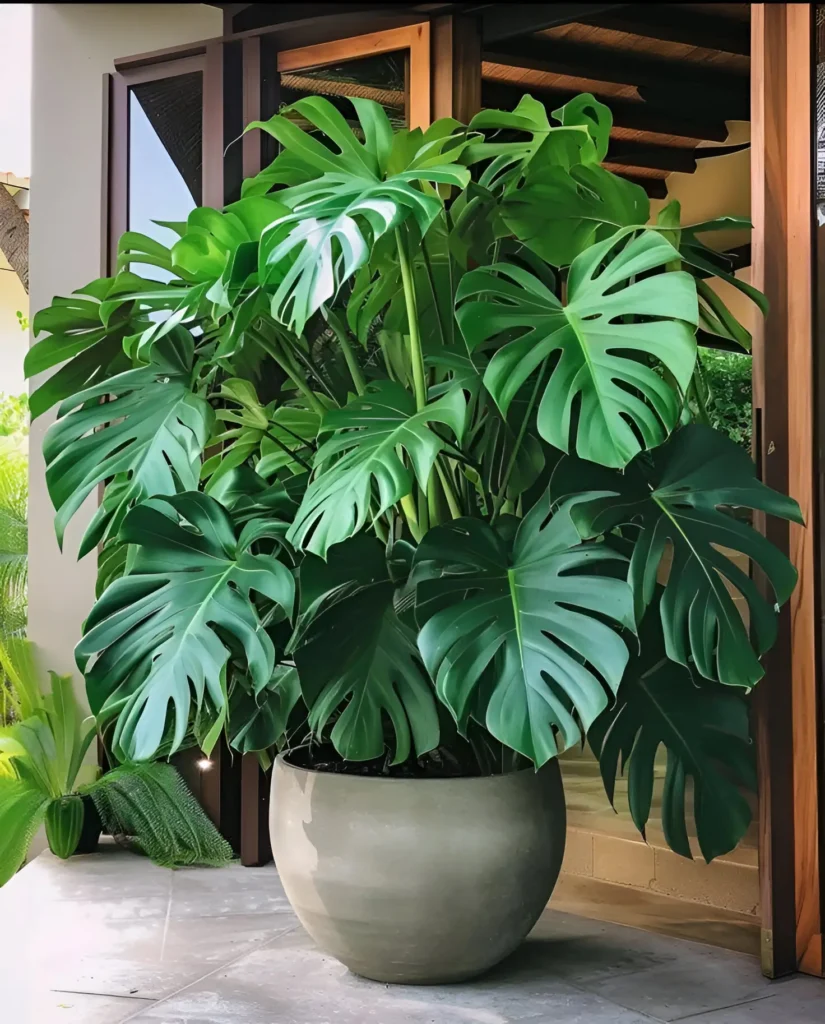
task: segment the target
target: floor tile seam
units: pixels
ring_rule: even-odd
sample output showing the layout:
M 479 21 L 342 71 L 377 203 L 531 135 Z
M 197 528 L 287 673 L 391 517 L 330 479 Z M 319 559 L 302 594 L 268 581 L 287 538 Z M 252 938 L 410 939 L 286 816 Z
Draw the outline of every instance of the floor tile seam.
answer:
M 265 948 L 279 939 L 291 933 L 301 926 L 297 921 L 293 926 L 272 939 L 262 943 L 256 943 L 250 948 L 246 949 L 231 960 L 226 961 L 178 988 L 165 996 L 153 1001 L 153 1006 L 164 1004 L 223 970 L 233 967 L 252 953 Z M 143 1011 L 138 1011 L 124 1019 L 123 1024 L 135 1019 Z
M 639 1016 L 656 1024 L 671 1024 L 662 1018 L 654 1016 L 646 1012 L 635 1007 L 629 1007 L 607 996 L 593 990 L 585 987 L 579 982 L 567 981 L 566 983 L 580 992 L 585 995 L 594 996 L 606 1003 L 620 1010 L 625 1010 L 639 1014 Z M 645 969 L 640 969 L 640 971 L 628 972 L 625 976 L 629 976 L 633 974 L 641 973 Z
M 49 994 L 64 995 L 86 996 L 97 998 L 107 998 L 128 999 L 134 1001 L 154 1004 L 160 1001 L 156 998 L 151 996 L 141 996 L 133 993 L 113 992 L 91 992 L 81 989 L 73 989 L 53 988 L 48 990 Z
M 708 1018 L 712 1014 L 739 1008 L 777 998 L 780 994 L 768 992 L 763 995 L 757 996 L 721 1006 L 715 1008 L 684 1015 L 676 1018 L 672 1018 L 670 1024 L 680 1024 L 685 1021 L 697 1021 L 701 1023 L 702 1018 Z

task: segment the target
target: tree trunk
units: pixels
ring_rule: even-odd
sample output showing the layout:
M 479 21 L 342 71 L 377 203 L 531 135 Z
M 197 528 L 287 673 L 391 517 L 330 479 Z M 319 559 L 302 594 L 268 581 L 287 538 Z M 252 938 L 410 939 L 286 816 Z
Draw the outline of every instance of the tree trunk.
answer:
M 17 205 L 14 199 L 4 185 L 0 184 L 0 248 L 14 271 L 16 272 L 27 294 L 29 290 L 29 240 L 28 225 L 23 212 Z

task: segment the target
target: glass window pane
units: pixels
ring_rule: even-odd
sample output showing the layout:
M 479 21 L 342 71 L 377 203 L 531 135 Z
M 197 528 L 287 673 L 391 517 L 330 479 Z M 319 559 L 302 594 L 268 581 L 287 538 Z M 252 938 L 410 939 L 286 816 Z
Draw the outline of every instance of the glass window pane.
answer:
M 129 100 L 129 173 L 128 227 L 168 245 L 178 236 L 153 221 L 185 221 L 190 211 L 202 201 L 202 72 L 194 72 L 139 84 L 131 88 Z M 158 268 L 141 266 L 141 274 L 165 280 L 169 276 Z
M 401 51 L 358 58 L 341 63 L 281 74 L 281 102 L 288 105 L 303 97 L 319 94 L 331 101 L 350 122 L 355 130 L 359 130 L 352 107 L 345 97 L 352 96 L 374 100 L 383 106 L 396 129 L 407 126 L 407 73 L 408 51 Z

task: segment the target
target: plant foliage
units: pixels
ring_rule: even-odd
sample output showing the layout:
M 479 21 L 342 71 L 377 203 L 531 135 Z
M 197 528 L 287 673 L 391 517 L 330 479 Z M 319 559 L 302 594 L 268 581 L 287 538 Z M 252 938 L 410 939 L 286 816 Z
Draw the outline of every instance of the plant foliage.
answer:
M 666 834 L 673 848 L 688 856 L 689 779 L 700 850 L 709 859 L 735 846 L 747 824 L 749 734 L 742 696 L 761 677 L 759 658 L 774 640 L 776 608 L 795 586 L 791 563 L 748 524 L 747 509 L 799 522 L 796 503 L 761 486 L 745 451 L 709 426 L 708 384 L 697 363 L 697 327 L 748 349 L 750 337 L 707 283 L 716 275 L 765 308 L 763 296 L 733 276 L 727 259 L 704 242 L 732 220 L 682 225 L 679 203 L 670 203 L 652 225 L 646 193 L 604 167 L 613 122 L 607 107 L 585 94 L 552 113 L 528 96 L 512 111 L 483 111 L 467 126 L 445 118 L 425 130 L 395 130 L 379 104 L 355 98 L 350 121 L 322 97 L 304 99 L 250 128 L 272 134 L 280 152 L 224 211 L 195 209 L 170 247 L 132 232 L 120 241 L 120 271 L 37 313 L 29 373 L 61 366 L 32 397 L 33 414 L 60 406 L 45 446 L 58 535 L 97 484 L 106 490 L 83 550 L 103 542 L 97 601 L 76 652 L 94 712 L 118 756 L 135 760 L 169 753 L 193 734 L 208 751 L 223 731 L 233 748 L 268 760 L 274 747 L 303 743 L 390 772 L 451 762 L 481 773 L 525 757 L 538 765 L 586 737 L 598 753 L 609 794 L 622 764 L 629 770 L 632 817 L 643 830 L 650 814 L 655 750 L 667 749 Z M 774 590 L 765 599 L 729 550 L 758 563 Z M 163 285 L 140 277 L 141 264 L 164 268 Z M 740 620 L 735 594 L 750 608 L 752 636 Z

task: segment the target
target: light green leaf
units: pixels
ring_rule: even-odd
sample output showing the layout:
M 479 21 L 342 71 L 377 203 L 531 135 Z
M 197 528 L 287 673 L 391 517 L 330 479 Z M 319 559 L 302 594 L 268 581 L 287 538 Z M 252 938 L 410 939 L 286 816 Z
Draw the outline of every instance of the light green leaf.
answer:
M 218 502 L 203 494 L 191 493 L 147 501 L 131 510 L 124 520 L 122 539 L 138 548 L 130 573 L 114 582 L 97 602 L 86 623 L 84 636 L 75 650 L 78 665 L 85 675 L 90 706 L 101 724 L 117 718 L 114 741 L 115 754 L 125 760 L 150 760 L 165 739 L 170 704 L 174 714 L 171 750 L 178 748 L 186 733 L 193 702 L 198 709 L 207 695 L 213 707 L 220 710 L 225 699 L 219 677 L 231 654 L 223 637 L 232 637 L 233 649 L 241 649 L 252 683 L 264 684 L 271 678 L 275 654 L 272 642 L 262 627 L 251 593 L 258 593 L 290 614 L 295 584 L 289 570 L 271 555 L 253 554 L 236 533 L 230 516 Z
M 457 317 L 470 351 L 492 342 L 500 344 L 485 372 L 484 382 L 504 415 L 523 384 L 558 352 L 539 404 L 537 422 L 540 435 L 555 447 L 608 466 L 623 467 L 641 448 L 652 448 L 661 443 L 678 422 L 682 395 L 690 380 L 696 360 L 695 326 L 699 317 L 693 277 L 684 272 L 651 273 L 679 256 L 675 249 L 655 232 L 645 231 L 637 235 L 613 238 L 583 252 L 570 267 L 565 305 L 536 277 L 516 265 L 500 264 L 467 273 L 459 286 Z M 680 390 L 676 390 L 656 371 L 656 363 L 668 370 Z M 580 404 L 574 436 L 574 409 Z
M 606 170 L 596 162 L 589 135 L 583 131 L 568 130 L 551 134 L 531 161 L 522 187 L 506 195 L 502 201 L 501 216 L 508 229 L 522 242 L 553 266 L 566 266 L 595 243 L 610 237 L 620 228 L 646 225 L 650 215 L 649 200 L 643 188 Z
M 132 299 L 118 307 L 116 314 L 104 317 L 105 306 L 117 296 L 156 290 L 160 287 L 157 282 L 147 281 L 125 271 L 114 277 L 97 279 L 68 298 L 56 297 L 49 306 L 35 313 L 32 324 L 34 336 L 38 339 L 28 352 L 24 361 L 24 374 L 30 378 L 56 366 L 61 367 L 31 394 L 30 408 L 33 420 L 54 405 L 114 373 L 122 372 L 130 365 L 123 351 L 124 339 L 148 328 L 152 322 L 139 302 Z
M 629 656 L 625 644 L 612 625 L 633 626 L 631 592 L 624 581 L 596 573 L 601 568 L 615 569 L 618 556 L 603 544 L 582 545 L 568 513 L 563 508 L 548 520 L 547 500 L 536 505 L 513 533 L 516 523 L 504 518 L 496 529 L 481 520 L 461 519 L 429 531 L 417 550 L 413 579 L 417 584 L 417 616 L 424 624 L 418 639 L 419 649 L 442 699 L 463 730 L 471 716 L 483 724 L 499 741 L 530 758 L 538 766 L 581 740 L 580 722 L 586 731 L 608 704 L 606 692 L 616 693 Z
M 287 538 L 297 546 L 325 557 L 329 548 L 358 532 L 370 518 L 375 518 L 412 491 L 414 478 L 425 487 L 435 460 L 444 447 L 444 441 L 433 429 L 433 424 L 444 425 L 459 440 L 463 434 L 466 405 L 463 392 L 457 388 L 417 412 L 411 393 L 396 382 L 386 381 L 369 387 L 366 394 L 352 400 L 342 409 L 329 411 L 323 419 L 323 431 L 336 431 L 320 448 L 315 457 L 316 474 L 306 493 Z M 408 455 L 410 470 L 399 453 L 403 449 Z
M 196 488 L 200 467 L 200 455 L 210 435 L 212 411 L 206 400 L 193 393 L 193 341 L 188 332 L 181 331 L 165 336 L 152 350 L 149 365 L 128 371 L 67 398 L 58 410 L 58 419 L 49 429 L 43 443 L 48 490 L 56 510 L 55 529 L 61 544 L 66 525 L 95 486 L 121 473 L 129 483 L 120 493 L 117 507 L 103 507 L 87 530 L 81 548 L 81 555 L 95 547 L 119 512 L 145 497 Z M 113 395 L 113 401 L 101 401 Z
M 278 200 L 294 212 L 277 220 L 261 237 L 259 281 L 272 290 L 272 316 L 301 335 L 308 319 L 336 294 L 339 287 L 367 263 L 374 244 L 408 220 L 413 220 L 423 236 L 444 207 L 434 184 L 465 186 L 470 172 L 457 163 L 464 142 L 457 143 L 450 134 L 430 137 L 417 133 L 401 133 L 414 143 L 403 166 L 393 167 L 393 153 L 387 149 L 388 138 L 382 122 L 387 117 L 373 101 L 360 100 L 355 107 L 364 131 L 364 143 L 358 140 L 344 118 L 328 100 L 313 96 L 289 107 L 303 116 L 338 149 L 336 153 L 282 115 L 275 115 L 266 126 L 296 162 L 315 172 L 309 179 L 278 192 Z
M 43 821 L 50 798 L 46 793 L 19 778 L 7 776 L 0 773 L 0 887 L 10 880 L 23 863 L 32 839 Z

